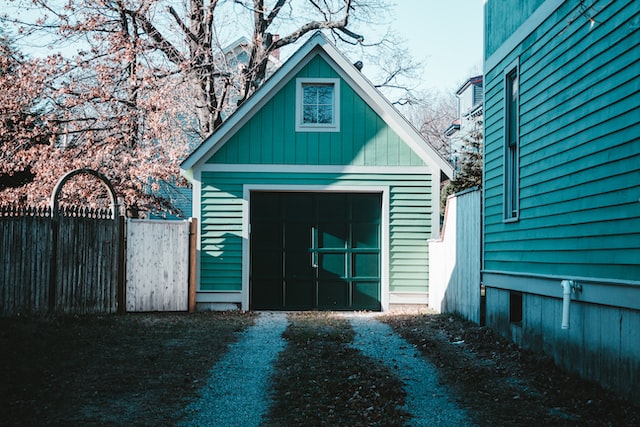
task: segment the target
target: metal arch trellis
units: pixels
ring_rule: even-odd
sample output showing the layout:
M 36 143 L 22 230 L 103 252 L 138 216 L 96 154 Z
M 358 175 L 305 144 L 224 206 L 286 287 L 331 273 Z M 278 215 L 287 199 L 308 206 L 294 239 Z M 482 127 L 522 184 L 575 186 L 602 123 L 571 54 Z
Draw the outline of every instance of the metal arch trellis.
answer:
M 51 218 L 52 222 L 51 235 L 52 242 L 50 272 L 49 273 L 49 308 L 52 313 L 56 307 L 56 286 L 58 257 L 59 219 L 60 214 L 59 209 L 58 196 L 66 182 L 77 175 L 84 174 L 92 175 L 100 180 L 108 190 L 110 201 L 112 218 L 118 228 L 121 237 L 124 233 L 124 222 L 120 221 L 119 210 L 116 193 L 112 185 L 106 176 L 95 170 L 87 168 L 81 168 L 69 172 L 60 178 L 53 190 L 50 203 L 51 207 Z M 124 245 L 123 240 L 119 244 L 117 266 L 118 271 L 117 276 L 118 287 L 117 305 L 117 309 L 120 313 L 124 312 L 124 278 L 123 273 Z
M 118 209 L 117 196 L 111 183 L 105 175 L 92 169 L 86 168 L 81 168 L 69 172 L 60 178 L 53 190 L 51 198 L 52 217 L 57 216 L 59 208 L 58 199 L 59 194 L 65 183 L 75 176 L 82 174 L 88 174 L 96 177 L 104 184 L 108 191 L 109 195 L 113 218 L 114 220 L 118 218 Z

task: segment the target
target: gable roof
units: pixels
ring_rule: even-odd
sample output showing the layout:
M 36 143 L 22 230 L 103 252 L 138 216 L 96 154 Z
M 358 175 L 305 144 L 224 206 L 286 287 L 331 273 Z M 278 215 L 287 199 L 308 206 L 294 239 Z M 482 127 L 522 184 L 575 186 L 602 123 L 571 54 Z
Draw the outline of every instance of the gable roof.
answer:
M 406 119 L 382 94 L 319 30 L 297 51 L 250 97 L 214 132 L 203 141 L 181 164 L 181 173 L 190 179 L 193 170 L 203 164 L 263 106 L 312 58 L 319 54 L 332 66 L 339 75 L 401 138 L 421 159 L 435 171 L 439 170 L 452 177 L 453 169 L 449 163 Z

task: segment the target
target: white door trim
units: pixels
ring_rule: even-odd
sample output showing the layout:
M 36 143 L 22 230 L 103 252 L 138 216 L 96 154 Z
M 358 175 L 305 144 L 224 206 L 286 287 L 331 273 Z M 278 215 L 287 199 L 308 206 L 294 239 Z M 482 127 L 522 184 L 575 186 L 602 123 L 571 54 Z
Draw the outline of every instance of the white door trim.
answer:
M 382 194 L 382 203 L 381 220 L 382 224 L 381 237 L 381 303 L 382 311 L 387 311 L 389 307 L 389 215 L 390 209 L 389 204 L 389 186 L 358 186 L 330 185 L 326 186 L 310 185 L 291 185 L 243 184 L 242 243 L 242 310 L 249 310 L 249 236 L 250 232 L 249 227 L 250 199 L 252 191 L 289 192 L 312 192 L 373 193 Z

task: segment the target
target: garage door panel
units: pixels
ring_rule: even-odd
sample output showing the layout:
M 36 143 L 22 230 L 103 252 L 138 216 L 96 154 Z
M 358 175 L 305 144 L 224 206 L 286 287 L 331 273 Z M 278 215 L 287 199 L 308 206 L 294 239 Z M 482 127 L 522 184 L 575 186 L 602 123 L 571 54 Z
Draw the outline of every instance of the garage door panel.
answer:
M 269 251 L 255 251 L 252 263 L 252 271 L 255 276 L 266 278 L 282 278 L 282 271 L 283 255 L 281 252 Z
M 356 195 L 353 202 L 354 204 L 354 208 L 352 214 L 352 220 L 355 222 L 380 223 L 381 215 L 381 209 L 380 198 L 376 195 Z
M 262 279 L 260 282 L 260 286 L 254 286 L 251 293 L 252 303 L 252 308 L 260 310 L 263 309 L 282 309 L 284 306 L 282 295 L 282 279 Z
M 313 279 L 315 275 L 315 271 L 311 262 L 311 254 L 298 252 L 287 251 L 285 252 L 284 271 L 284 278 L 309 279 Z
M 370 282 L 353 282 L 353 302 L 354 306 L 361 307 L 361 309 L 380 310 L 379 282 L 375 281 Z
M 318 255 L 320 261 L 318 265 L 319 270 L 318 273 L 319 278 L 324 279 L 343 278 L 347 275 L 346 268 L 346 262 L 344 253 L 326 253 Z
M 286 309 L 297 310 L 307 310 L 316 307 L 315 294 L 315 285 L 313 280 L 286 280 L 284 284 L 285 290 L 285 305 Z
M 308 218 L 312 218 L 314 214 L 314 196 L 311 194 L 283 193 L 281 196 L 282 200 L 283 214 L 286 221 L 298 222 L 302 219 Z
M 347 199 L 349 195 L 345 194 L 323 194 L 321 198 L 318 199 L 318 215 L 322 221 L 333 222 L 343 222 L 348 215 L 348 201 Z
M 318 308 L 325 310 L 341 310 L 349 307 L 349 287 L 348 282 L 341 280 L 335 280 L 333 281 L 324 281 L 322 286 L 318 288 Z
M 284 223 L 284 249 L 288 252 L 292 253 L 298 251 L 304 251 L 311 247 L 313 238 L 312 236 L 313 228 L 310 224 L 298 223 Z
M 379 276 L 379 257 L 378 253 L 352 253 L 353 261 L 353 277 L 370 277 L 374 278 Z
M 281 251 L 283 242 L 282 235 L 282 231 L 280 223 L 266 222 L 264 223 L 255 223 L 252 227 L 251 233 L 253 249 L 260 251 L 270 250 L 277 251 Z
M 354 248 L 379 248 L 380 246 L 379 230 L 380 228 L 379 224 L 361 223 L 354 223 L 352 226 L 352 244 Z
M 251 195 L 250 280 L 251 295 L 250 306 L 255 309 L 284 309 L 288 310 L 329 309 L 333 310 L 380 309 L 381 227 L 381 194 L 325 193 L 293 193 L 259 192 Z
M 321 223 L 318 227 L 318 248 L 336 248 L 342 249 L 346 248 L 349 239 L 348 226 L 343 223 L 331 223 L 325 224 Z

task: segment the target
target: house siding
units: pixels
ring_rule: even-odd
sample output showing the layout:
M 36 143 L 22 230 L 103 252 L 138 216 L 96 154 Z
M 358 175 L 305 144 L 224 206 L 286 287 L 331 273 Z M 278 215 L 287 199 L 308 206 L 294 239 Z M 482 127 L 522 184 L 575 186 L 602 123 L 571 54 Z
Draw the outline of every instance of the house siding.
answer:
M 242 287 L 243 206 L 247 203 L 243 195 L 244 185 L 277 186 L 290 186 L 334 188 L 345 187 L 350 188 L 380 186 L 389 187 L 389 291 L 404 293 L 428 293 L 428 239 L 432 234 L 431 211 L 435 206 L 430 195 L 432 182 L 430 174 L 387 174 L 277 173 L 202 172 L 202 195 L 200 291 L 240 291 Z
M 515 8 L 514 2 L 506 1 L 497 2 L 495 1 L 485 3 L 485 12 L 487 25 L 485 33 L 485 58 L 492 54 L 506 41 L 509 36 L 523 24 L 526 20 L 545 0 L 518 0 Z
M 316 56 L 307 64 L 245 124 L 206 162 L 210 164 L 279 164 L 381 166 L 423 166 L 424 162 L 388 125 L 344 80 L 340 80 L 340 132 L 295 132 L 295 112 L 296 78 L 310 77 L 323 78 L 340 78 L 337 72 L 320 56 Z
M 640 263 L 640 82 L 637 77 L 640 69 L 640 10 L 635 1 L 595 2 L 591 11 L 595 20 L 594 26 L 580 12 L 578 3 L 547 0 L 534 13 L 536 23 L 521 18 L 515 43 L 504 34 L 495 35 L 496 43 L 507 40 L 507 46 L 496 45 L 485 60 L 485 163 L 484 171 L 483 282 L 486 287 L 486 324 L 523 347 L 548 353 L 561 367 L 600 383 L 635 402 L 640 395 Z M 519 219 L 505 223 L 503 203 L 504 124 L 504 69 L 517 61 L 519 68 L 519 132 Z M 569 329 L 562 329 L 562 279 L 574 279 L 583 289 L 571 295 Z M 522 321 L 510 318 L 510 296 L 515 292 L 522 295 Z M 487 7 L 496 6 L 486 25 L 488 32 L 500 22 L 500 2 L 489 0 Z
M 640 54 L 637 29 L 632 24 L 638 20 L 639 10 L 632 2 L 610 2 L 597 16 L 598 24 L 589 31 L 589 24 L 579 18 L 568 24 L 575 11 L 569 3 L 559 9 L 554 17 L 540 27 L 513 53 L 492 70 L 486 70 L 485 242 L 484 267 L 488 270 L 629 280 L 640 280 L 640 204 L 637 199 L 640 180 L 640 106 L 638 101 L 640 82 L 637 78 Z M 503 223 L 503 186 L 502 169 L 503 145 L 503 67 L 518 57 L 520 70 L 520 219 L 517 223 Z

